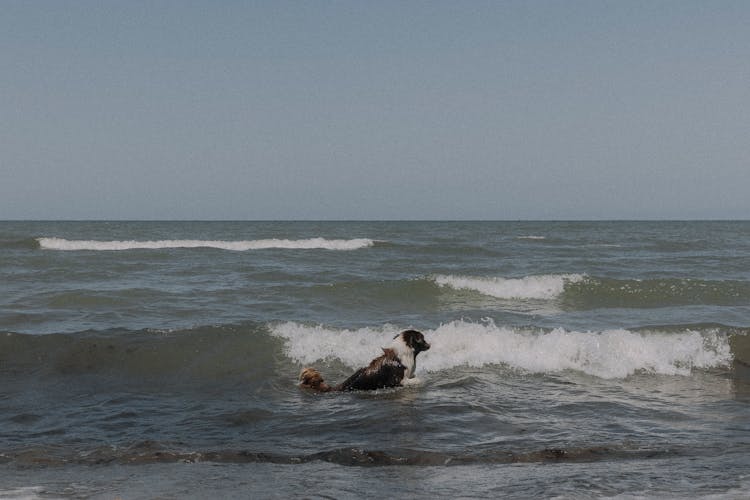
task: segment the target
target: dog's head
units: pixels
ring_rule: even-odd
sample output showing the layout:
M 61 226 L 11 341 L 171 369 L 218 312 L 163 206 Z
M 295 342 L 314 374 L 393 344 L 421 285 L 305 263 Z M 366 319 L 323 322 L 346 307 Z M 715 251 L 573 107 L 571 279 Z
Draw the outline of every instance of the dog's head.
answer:
M 304 368 L 301 372 L 299 378 L 301 387 L 304 387 L 322 391 L 327 391 L 330 389 L 319 372 L 312 368 Z
M 415 357 L 420 352 L 429 350 L 430 344 L 425 341 L 424 336 L 421 332 L 414 330 L 405 330 L 396 336 L 397 339 L 400 336 L 405 345 L 413 350 Z

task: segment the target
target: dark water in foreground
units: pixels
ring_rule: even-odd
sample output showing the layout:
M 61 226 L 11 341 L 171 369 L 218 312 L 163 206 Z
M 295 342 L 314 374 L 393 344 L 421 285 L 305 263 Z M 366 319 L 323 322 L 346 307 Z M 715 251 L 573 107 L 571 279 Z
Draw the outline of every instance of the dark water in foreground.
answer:
M 0 224 L 0 498 L 222 498 L 406 496 L 410 497 L 745 498 L 750 494 L 750 222 L 496 222 L 345 222 L 341 223 L 179 222 L 4 222 Z M 418 385 L 369 393 L 311 395 L 296 388 L 296 376 L 302 366 L 315 365 L 334 383 L 369 361 L 403 328 L 422 329 L 433 348 L 417 359 Z

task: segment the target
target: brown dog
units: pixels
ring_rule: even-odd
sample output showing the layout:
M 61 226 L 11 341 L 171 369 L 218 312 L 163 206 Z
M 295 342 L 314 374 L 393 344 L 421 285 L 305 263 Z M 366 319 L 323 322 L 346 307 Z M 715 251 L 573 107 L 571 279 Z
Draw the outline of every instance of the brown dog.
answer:
M 366 367 L 361 368 L 339 385 L 333 387 L 326 384 L 322 376 L 316 369 L 308 367 L 303 369 L 300 374 L 300 387 L 322 392 L 337 391 L 370 390 L 401 386 L 405 380 L 414 378 L 414 373 L 416 365 L 416 357 L 419 353 L 430 349 L 430 344 L 426 342 L 422 333 L 415 330 L 406 330 L 396 336 L 391 347 L 383 349 L 383 354 L 375 359 Z

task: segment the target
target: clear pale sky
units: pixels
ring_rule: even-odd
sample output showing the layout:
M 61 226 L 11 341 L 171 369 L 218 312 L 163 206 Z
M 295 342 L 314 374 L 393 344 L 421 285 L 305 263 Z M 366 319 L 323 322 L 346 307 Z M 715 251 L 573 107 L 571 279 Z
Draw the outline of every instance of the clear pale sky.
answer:
M 750 218 L 750 1 L 395 1 L 331 2 L 45 1 L 23 0 L 0 3 L 0 219 L 637 219 Z

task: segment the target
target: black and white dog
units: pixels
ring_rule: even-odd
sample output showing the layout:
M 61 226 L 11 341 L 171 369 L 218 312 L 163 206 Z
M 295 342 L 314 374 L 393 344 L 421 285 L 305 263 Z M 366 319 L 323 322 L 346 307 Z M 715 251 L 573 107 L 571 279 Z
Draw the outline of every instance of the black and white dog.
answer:
M 430 344 L 426 342 L 422 333 L 415 330 L 406 330 L 395 336 L 391 348 L 383 348 L 383 354 L 375 359 L 366 367 L 361 368 L 339 385 L 333 386 L 326 384 L 320 373 L 315 368 L 304 368 L 300 374 L 300 386 L 320 392 L 366 390 L 371 390 L 401 386 L 408 380 L 413 379 L 416 366 L 416 357 L 419 353 L 430 349 Z

